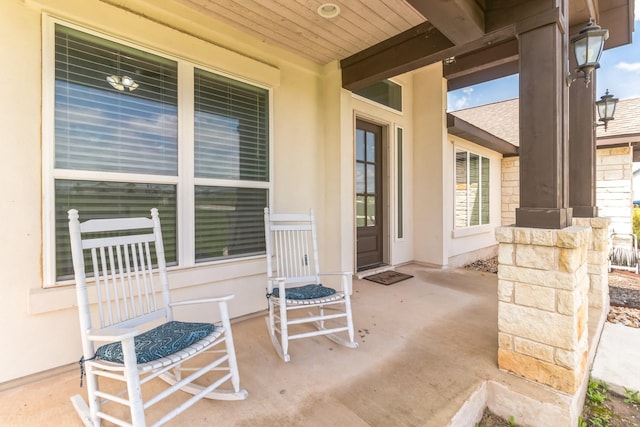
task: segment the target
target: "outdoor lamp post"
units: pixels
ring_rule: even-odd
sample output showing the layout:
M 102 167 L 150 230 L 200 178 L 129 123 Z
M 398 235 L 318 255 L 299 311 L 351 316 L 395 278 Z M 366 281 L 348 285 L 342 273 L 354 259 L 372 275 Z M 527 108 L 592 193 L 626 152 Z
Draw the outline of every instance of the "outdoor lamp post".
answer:
M 604 126 L 606 132 L 608 122 L 614 119 L 614 115 L 616 106 L 619 98 L 615 98 L 607 89 L 605 95 L 601 96 L 600 100 L 595 102 L 599 118 L 599 121 L 603 122 L 603 124 L 595 123 L 594 126 Z
M 567 79 L 568 86 L 579 77 L 584 77 L 587 87 L 591 79 L 591 72 L 595 69 L 599 68 L 599 60 L 603 50 L 604 42 L 608 37 L 609 33 L 607 29 L 602 29 L 592 20 L 580 31 L 578 35 L 570 41 L 574 51 L 577 66 L 574 74 L 568 72 Z

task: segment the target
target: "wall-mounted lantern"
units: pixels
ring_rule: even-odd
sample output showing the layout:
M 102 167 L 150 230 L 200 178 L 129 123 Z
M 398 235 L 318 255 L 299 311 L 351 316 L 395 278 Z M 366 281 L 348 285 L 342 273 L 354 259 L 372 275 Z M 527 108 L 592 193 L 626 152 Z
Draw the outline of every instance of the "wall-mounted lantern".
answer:
M 567 78 L 567 85 L 569 85 L 575 80 L 580 77 L 584 79 L 587 87 L 591 80 L 591 72 L 599 67 L 599 62 L 604 46 L 604 41 L 608 38 L 609 34 L 608 29 L 602 29 L 591 19 L 588 24 L 582 29 L 578 35 L 571 40 L 571 45 L 575 55 L 577 67 L 574 73 L 568 73 Z
M 614 115 L 618 99 L 613 96 L 607 89 L 605 95 L 601 96 L 600 100 L 595 102 L 599 118 L 599 121 L 604 123 L 594 123 L 594 126 L 604 126 L 606 132 L 607 128 L 608 121 L 614 120 Z

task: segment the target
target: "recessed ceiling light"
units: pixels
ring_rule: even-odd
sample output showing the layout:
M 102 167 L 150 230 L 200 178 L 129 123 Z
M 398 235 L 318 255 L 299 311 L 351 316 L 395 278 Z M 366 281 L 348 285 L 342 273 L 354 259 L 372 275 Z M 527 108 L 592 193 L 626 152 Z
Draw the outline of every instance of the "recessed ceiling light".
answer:
M 340 8 L 336 4 L 330 3 L 324 3 L 318 7 L 317 12 L 321 17 L 329 19 L 338 16 L 340 13 Z

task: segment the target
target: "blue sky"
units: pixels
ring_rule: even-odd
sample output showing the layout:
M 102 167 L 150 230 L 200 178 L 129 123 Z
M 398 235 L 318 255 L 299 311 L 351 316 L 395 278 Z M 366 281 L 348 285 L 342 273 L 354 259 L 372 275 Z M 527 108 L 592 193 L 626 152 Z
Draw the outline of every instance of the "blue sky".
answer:
M 608 88 L 610 93 L 621 99 L 640 97 L 640 0 L 635 1 L 635 30 L 633 34 L 633 43 L 628 45 L 606 50 L 601 54 L 600 67 L 597 71 L 596 96 L 599 100 Z M 453 111 L 518 97 L 518 74 L 472 86 L 454 91 L 448 92 L 448 110 Z

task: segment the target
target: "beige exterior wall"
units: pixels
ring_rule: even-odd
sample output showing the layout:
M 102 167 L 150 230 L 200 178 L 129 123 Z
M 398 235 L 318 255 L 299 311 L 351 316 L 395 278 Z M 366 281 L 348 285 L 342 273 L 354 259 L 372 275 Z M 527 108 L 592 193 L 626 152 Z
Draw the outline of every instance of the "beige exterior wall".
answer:
M 1 44 L 3 62 L 12 68 L 1 81 L 0 122 L 3 132 L 0 161 L 2 208 L 0 259 L 0 318 L 5 326 L 0 329 L 0 341 L 21 350 L 0 352 L 0 383 L 77 361 L 81 353 L 73 285 L 44 289 L 45 261 L 48 249 L 45 232 L 49 215 L 47 181 L 43 176 L 43 146 L 50 136 L 43 120 L 42 105 L 52 83 L 42 74 L 43 55 L 51 55 L 43 46 L 43 25 L 50 16 L 156 51 L 187 60 L 272 89 L 272 169 L 271 207 L 276 211 L 305 211 L 313 206 L 318 217 L 324 269 L 355 271 L 354 188 L 354 123 L 357 116 L 385 125 L 388 168 L 386 191 L 389 200 L 387 254 L 390 264 L 400 264 L 414 260 L 443 265 L 451 253 L 443 230 L 451 231 L 450 206 L 453 187 L 444 170 L 452 166 L 444 119 L 446 90 L 439 63 L 415 73 L 393 79 L 404 87 L 404 112 L 400 114 L 369 104 L 341 88 L 338 64 L 320 66 L 242 34 L 222 23 L 213 25 L 202 16 L 174 4 L 171 11 L 151 0 L 132 0 L 129 5 L 144 11 L 141 15 L 120 9 L 98 0 L 7 0 L 0 2 L 0 37 L 11 42 Z M 233 317 L 264 310 L 265 264 L 264 256 L 188 267 L 173 267 L 169 276 L 177 298 L 229 293 L 237 295 L 229 307 Z M 399 127 L 404 128 L 404 238 L 396 238 L 397 215 L 395 185 L 395 131 Z M 414 98 L 412 92 L 431 94 Z M 187 28 L 183 32 L 171 28 Z
M 633 189 L 633 151 L 631 147 L 617 147 L 613 148 L 601 148 L 597 149 L 596 172 L 596 201 L 599 216 L 611 218 L 610 230 L 620 233 L 631 233 L 632 227 Z M 519 206 L 519 157 L 509 157 L 502 160 L 502 226 L 515 225 L 515 211 Z

